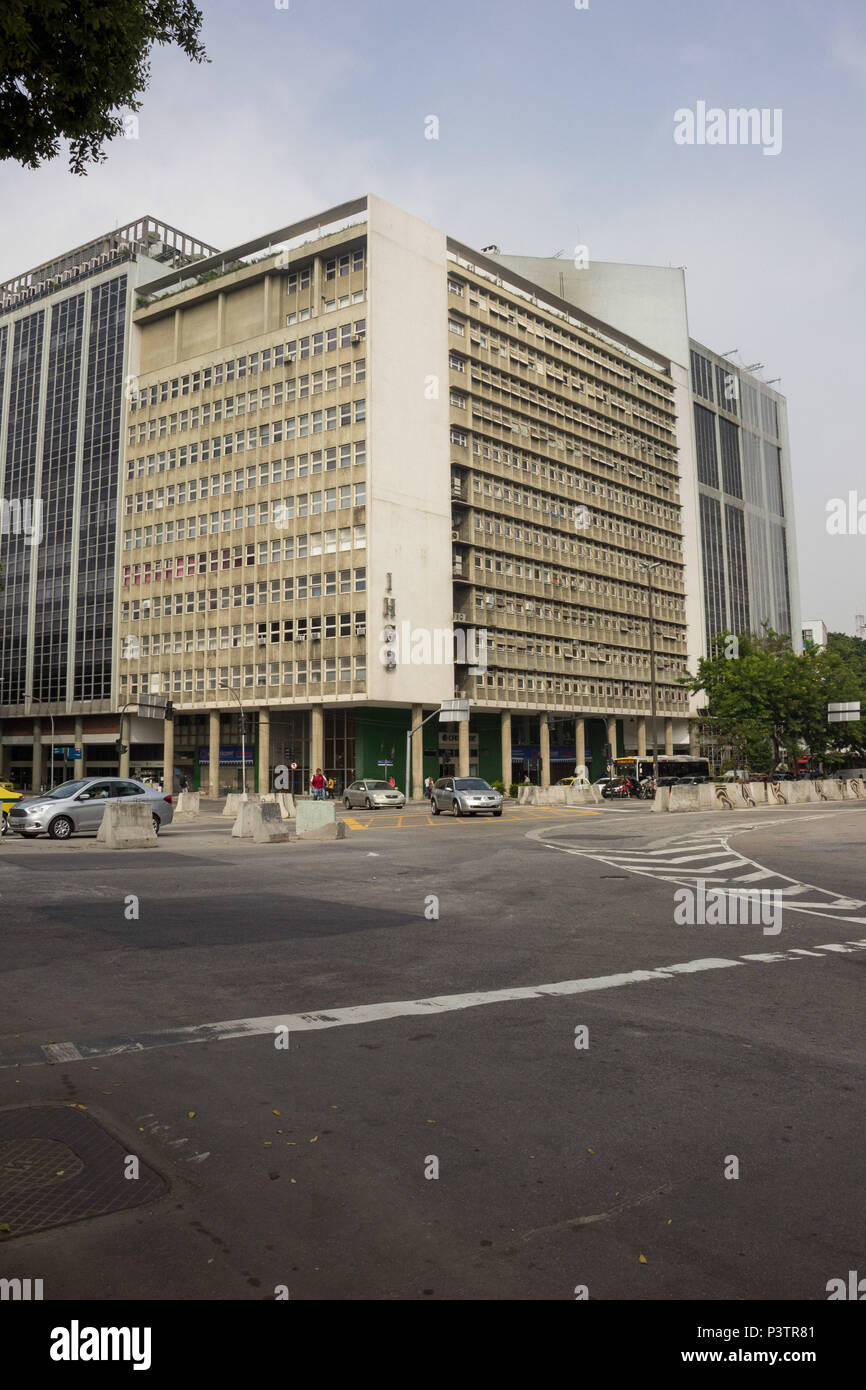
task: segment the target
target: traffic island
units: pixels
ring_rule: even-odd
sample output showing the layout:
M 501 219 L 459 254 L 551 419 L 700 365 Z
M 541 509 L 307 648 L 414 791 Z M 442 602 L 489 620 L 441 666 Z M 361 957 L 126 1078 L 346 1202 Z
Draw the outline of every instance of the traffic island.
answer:
M 148 804 L 116 802 L 109 801 L 106 805 L 96 839 L 110 849 L 122 849 L 155 848 L 159 844 L 153 824 L 153 812 Z

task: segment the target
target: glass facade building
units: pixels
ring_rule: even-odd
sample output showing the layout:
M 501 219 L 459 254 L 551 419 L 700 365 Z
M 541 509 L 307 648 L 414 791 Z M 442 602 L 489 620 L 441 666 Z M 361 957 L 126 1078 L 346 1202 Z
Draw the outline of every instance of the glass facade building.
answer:
M 692 400 L 698 489 L 704 608 L 704 635 L 708 654 L 713 651 L 716 635 L 722 631 L 761 633 L 765 625 L 790 635 L 799 649 L 794 529 L 785 399 L 748 371 L 692 340 L 690 355 Z
M 116 600 L 116 535 L 125 380 L 134 371 L 135 351 L 131 327 L 136 290 L 171 267 L 200 257 L 214 250 L 147 216 L 0 285 L 0 577 L 0 718 L 7 734 L 20 716 L 90 715 L 116 709 L 117 673 L 113 656 Z

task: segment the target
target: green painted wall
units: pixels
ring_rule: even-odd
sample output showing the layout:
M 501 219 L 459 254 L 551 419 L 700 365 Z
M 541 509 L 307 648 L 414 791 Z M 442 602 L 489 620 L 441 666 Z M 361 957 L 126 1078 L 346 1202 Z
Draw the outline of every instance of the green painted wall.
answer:
M 356 710 L 354 716 L 355 738 L 355 779 L 394 776 L 399 786 L 404 789 L 405 774 L 406 735 L 409 729 L 410 711 L 384 708 Z M 395 766 L 391 768 L 381 768 L 376 765 L 380 758 L 393 758 Z

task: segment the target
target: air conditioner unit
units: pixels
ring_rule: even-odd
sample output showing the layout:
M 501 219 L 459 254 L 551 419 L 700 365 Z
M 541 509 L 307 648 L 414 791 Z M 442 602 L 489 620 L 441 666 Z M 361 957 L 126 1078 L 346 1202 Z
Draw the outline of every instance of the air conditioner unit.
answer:
M 298 633 L 295 640 L 299 642 L 307 640 L 307 633 Z
M 296 359 L 296 353 L 292 352 L 286 354 L 286 361 L 290 362 L 294 362 Z
M 366 635 L 366 623 L 359 623 L 355 625 L 355 633 L 356 637 L 362 637 Z
M 322 641 L 320 632 L 314 632 L 310 634 L 310 640 L 314 642 L 318 642 Z
M 466 622 L 466 614 L 463 612 L 456 612 L 454 615 L 454 621 L 459 622 Z
M 353 336 L 351 340 L 351 345 L 355 346 L 359 345 L 362 341 L 361 336 Z
M 457 541 L 459 538 L 459 530 L 452 530 L 451 537 L 452 541 Z

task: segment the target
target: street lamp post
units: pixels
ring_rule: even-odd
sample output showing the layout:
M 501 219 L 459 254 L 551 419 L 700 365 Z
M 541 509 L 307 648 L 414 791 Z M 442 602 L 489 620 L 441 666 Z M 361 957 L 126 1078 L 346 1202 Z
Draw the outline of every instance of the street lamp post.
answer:
M 661 561 L 652 562 L 640 561 L 638 566 L 647 572 L 648 582 L 648 600 L 649 622 L 651 706 L 652 754 L 654 785 L 658 780 L 658 764 L 656 730 L 656 688 L 655 665 L 655 650 L 653 616 L 653 592 L 652 571 L 661 566 Z
M 234 696 L 238 703 L 240 712 L 240 724 L 242 756 L 242 776 L 243 796 L 245 800 L 247 796 L 246 762 L 245 755 L 245 716 L 243 706 L 240 697 L 234 689 L 229 686 L 228 682 L 221 682 L 219 688 L 225 690 Z
M 53 792 L 54 786 L 54 766 L 55 746 L 54 748 L 55 739 L 54 718 L 53 714 L 49 714 L 49 718 L 51 723 L 51 765 L 50 788 Z

